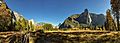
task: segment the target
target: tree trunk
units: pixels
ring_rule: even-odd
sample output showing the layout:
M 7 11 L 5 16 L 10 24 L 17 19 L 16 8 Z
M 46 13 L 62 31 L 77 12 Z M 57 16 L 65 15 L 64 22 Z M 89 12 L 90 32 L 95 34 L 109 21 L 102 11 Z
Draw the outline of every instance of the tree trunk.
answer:
M 119 25 L 119 13 L 116 14 L 118 14 L 117 17 L 117 22 L 118 32 L 120 30 Z

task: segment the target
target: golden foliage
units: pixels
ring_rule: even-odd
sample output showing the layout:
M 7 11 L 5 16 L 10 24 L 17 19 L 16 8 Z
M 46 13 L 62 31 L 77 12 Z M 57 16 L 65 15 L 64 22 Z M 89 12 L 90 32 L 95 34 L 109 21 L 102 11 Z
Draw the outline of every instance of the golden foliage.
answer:
M 115 23 L 112 17 L 109 9 L 108 9 L 106 13 L 107 14 L 106 17 L 106 29 L 109 30 L 115 30 L 116 29 L 115 24 Z

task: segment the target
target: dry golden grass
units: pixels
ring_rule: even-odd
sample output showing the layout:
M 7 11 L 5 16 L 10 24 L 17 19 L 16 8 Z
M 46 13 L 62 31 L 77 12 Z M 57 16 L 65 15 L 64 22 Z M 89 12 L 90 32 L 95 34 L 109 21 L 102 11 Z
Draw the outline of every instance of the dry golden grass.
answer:
M 98 30 L 65 30 L 67 31 L 61 30 L 56 30 L 58 31 L 54 30 L 56 31 L 52 30 L 54 31 L 44 30 L 45 33 L 50 32 L 63 32 L 67 33 L 72 32 L 110 32 L 108 31 L 102 30 L 104 31 Z

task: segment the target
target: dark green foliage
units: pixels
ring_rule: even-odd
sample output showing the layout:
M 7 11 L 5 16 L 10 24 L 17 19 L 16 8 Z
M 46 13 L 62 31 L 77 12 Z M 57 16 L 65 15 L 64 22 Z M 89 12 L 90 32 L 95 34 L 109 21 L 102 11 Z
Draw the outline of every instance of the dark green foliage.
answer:
M 11 17 L 3 14 L 4 15 L 0 15 L 0 31 L 3 31 L 12 30 L 13 26 L 12 23 L 11 19 L 12 21 Z
M 15 25 L 16 23 L 15 27 L 15 30 L 20 30 L 21 28 L 20 22 L 16 21 Z
M 29 24 L 28 26 L 28 22 L 29 21 L 25 20 L 26 19 L 22 17 L 22 18 L 15 22 L 16 26 L 15 24 L 15 30 L 19 31 L 20 30 L 30 30 L 28 28 Z
M 117 23 L 117 27 L 120 32 L 120 26 L 119 28 L 120 24 L 119 26 L 119 20 L 120 16 L 118 15 L 120 15 L 119 10 L 120 12 L 120 0 L 111 0 L 111 6 L 114 16 L 117 20 L 116 19 Z
M 43 27 L 44 29 L 49 30 L 53 29 L 53 28 L 52 24 L 44 24 Z

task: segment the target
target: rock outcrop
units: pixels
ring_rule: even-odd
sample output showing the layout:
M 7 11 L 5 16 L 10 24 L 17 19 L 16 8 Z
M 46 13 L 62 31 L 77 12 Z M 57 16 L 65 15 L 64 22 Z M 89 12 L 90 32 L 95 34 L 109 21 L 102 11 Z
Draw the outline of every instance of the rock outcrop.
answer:
M 77 14 L 74 14 L 76 15 L 73 15 L 67 18 L 64 22 L 64 23 L 61 24 L 59 28 L 68 28 L 79 27 L 79 23 L 76 19 L 81 15 Z
M 91 15 L 87 9 L 85 9 L 85 10 L 77 19 L 77 21 L 81 24 L 85 24 L 90 25 L 92 21 L 91 16 Z
M 102 14 L 89 13 L 88 9 L 85 9 L 83 13 L 79 14 L 75 14 L 69 17 L 61 24 L 59 28 L 77 28 L 81 26 L 103 26 L 105 21 L 105 16 Z

